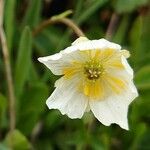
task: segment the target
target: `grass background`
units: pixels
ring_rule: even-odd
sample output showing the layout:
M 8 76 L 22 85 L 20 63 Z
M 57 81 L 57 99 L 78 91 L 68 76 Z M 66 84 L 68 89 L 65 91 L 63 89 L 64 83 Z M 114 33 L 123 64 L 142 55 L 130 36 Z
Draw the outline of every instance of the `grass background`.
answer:
M 92 150 L 109 150 L 113 149 L 118 150 L 150 150 L 150 62 L 150 1 L 146 0 L 5 0 L 4 19 L 4 27 L 8 44 L 15 90 L 16 100 L 16 130 L 9 134 L 8 97 L 8 92 L 5 75 L 3 58 L 0 50 L 0 150 L 11 150 L 11 142 L 14 150 L 51 150 L 55 149 L 66 150 L 70 150 L 74 149 L 81 150 L 87 149 Z M 43 21 L 54 15 L 61 13 L 69 9 L 73 9 L 73 14 L 69 16 L 84 32 L 89 39 L 97 39 L 105 37 L 112 14 L 117 14 L 118 20 L 112 34 L 111 41 L 121 44 L 124 48 L 129 50 L 131 54 L 129 61 L 135 72 L 135 83 L 138 89 L 140 96 L 130 105 L 128 117 L 129 119 L 130 131 L 126 131 L 122 129 L 117 125 L 111 125 L 109 128 L 94 120 L 89 129 L 89 125 L 93 117 L 91 113 L 84 115 L 83 119 L 70 120 L 67 116 L 62 116 L 58 110 L 48 110 L 45 103 L 47 97 L 51 94 L 54 89 L 54 83 L 58 77 L 54 76 L 50 71 L 37 61 L 38 57 L 49 55 L 58 52 L 71 44 L 77 37 L 69 28 L 62 24 L 52 25 L 46 28 L 36 36 L 32 36 L 33 29 L 39 25 Z

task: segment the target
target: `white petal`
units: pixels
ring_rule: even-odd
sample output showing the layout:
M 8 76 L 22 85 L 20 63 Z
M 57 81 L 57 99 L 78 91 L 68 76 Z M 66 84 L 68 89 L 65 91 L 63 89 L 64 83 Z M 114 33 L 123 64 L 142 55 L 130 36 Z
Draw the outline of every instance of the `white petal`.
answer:
M 83 62 L 81 61 L 85 62 L 87 60 L 85 60 L 86 58 L 81 55 L 79 51 L 75 50 L 77 51 L 71 51 L 70 49 L 69 53 L 67 53 L 64 51 L 66 50 L 62 51 L 61 52 L 54 55 L 49 56 L 45 57 L 42 57 L 38 58 L 39 61 L 44 64 L 51 70 L 53 74 L 58 75 L 62 75 L 63 73 L 63 69 L 70 66 L 71 65 L 73 61 L 78 61 Z
M 65 82 L 65 81 L 64 77 L 63 77 L 59 78 L 59 79 L 55 81 L 55 83 L 54 87 L 62 87 Z
M 86 40 L 82 42 L 79 42 L 75 44 L 72 44 L 74 45 L 67 48 L 63 51 L 61 52 L 66 53 L 68 53 L 73 52 L 79 50 L 91 50 L 98 49 L 102 50 L 105 49 L 110 48 L 118 50 L 122 49 L 121 48 L 121 46 L 115 43 L 110 42 L 104 39 L 101 39 L 97 40 L 87 40 L 86 42 Z
M 121 48 L 121 46 L 117 44 L 110 42 L 104 39 L 100 39 L 98 40 L 91 40 L 80 43 L 77 45 L 79 50 L 86 50 L 101 49 L 102 50 L 103 49 L 112 48 L 113 49 L 120 50 Z
M 65 104 L 64 107 L 61 109 L 60 110 L 62 114 L 67 114 L 68 116 L 69 117 L 73 119 L 76 118 L 81 118 L 86 110 L 88 102 L 87 98 L 81 93 L 75 92 L 69 100 L 67 104 L 66 102 L 66 106 Z
M 48 56 L 46 57 L 42 57 L 38 58 L 39 61 L 44 64 L 51 70 L 53 74 L 58 75 L 62 75 L 63 73 L 63 69 L 67 67 L 71 67 L 69 66 L 73 63 L 72 62 L 77 60 L 78 61 L 85 61 L 85 58 L 84 57 L 80 55 L 79 51 L 77 51 L 67 54 L 62 54 L 62 50 L 61 52 L 54 55 Z
M 124 56 L 121 57 L 122 63 L 124 66 L 128 74 L 133 78 L 133 69 L 132 69 Z
M 132 69 L 124 56 L 122 56 L 121 59 L 123 65 L 125 69 L 124 69 L 110 68 L 112 67 L 107 68 L 107 73 L 113 75 L 115 77 L 120 77 L 120 79 L 124 79 L 128 82 L 129 81 L 130 82 L 133 78 L 134 76 L 133 69 Z
M 52 94 L 48 99 L 46 102 L 46 103 L 50 110 L 51 109 L 59 109 L 60 111 L 64 116 L 65 113 L 69 117 L 73 119 L 74 118 L 81 118 L 83 115 L 87 107 L 88 102 L 86 98 L 83 94 L 78 92 L 77 90 L 76 83 L 77 83 L 76 80 L 69 81 L 63 82 L 66 80 L 62 78 L 64 77 L 60 78 L 62 79 L 59 79 L 55 86 L 57 87 Z
M 37 59 L 41 62 L 45 62 L 49 60 L 59 60 L 62 56 L 62 54 L 61 53 L 57 53 L 55 54 L 50 56 L 42 57 L 41 57 Z
M 55 54 L 50 56 L 42 57 L 38 58 L 38 62 L 39 61 L 47 66 L 53 73 L 53 74 L 60 75 L 62 74 L 62 68 L 64 65 L 64 63 L 62 59 L 60 58 L 62 58 L 62 54 L 61 53 L 57 53 Z
M 68 65 L 70 65 L 70 62 L 72 62 L 74 58 L 75 59 L 81 61 L 83 61 L 81 56 L 79 52 L 81 50 L 93 50 L 98 49 L 102 50 L 108 48 L 112 48 L 118 50 L 122 49 L 121 48 L 120 45 L 110 42 L 104 39 L 94 40 L 89 40 L 84 37 L 85 38 L 81 37 L 74 42 L 73 41 L 72 46 L 71 46 L 61 51 L 60 52 L 50 56 L 44 57 L 42 57 L 38 58 L 39 61 L 47 66 L 53 73 L 53 74 L 58 75 L 62 75 L 63 73 L 63 68 Z
M 114 95 L 111 97 L 107 97 L 107 98 L 100 101 L 96 101 L 92 100 L 90 102 L 90 106 L 91 110 L 94 114 L 97 119 L 103 124 L 107 126 L 108 126 L 113 123 L 115 123 L 119 125 L 121 127 L 127 130 L 128 130 L 128 122 L 127 118 L 128 108 L 129 105 L 138 95 L 137 91 L 133 83 L 131 83 L 125 92 L 120 95 Z
M 76 39 L 72 44 L 73 45 L 75 45 L 82 42 L 89 41 L 89 39 L 85 37 L 80 37 Z

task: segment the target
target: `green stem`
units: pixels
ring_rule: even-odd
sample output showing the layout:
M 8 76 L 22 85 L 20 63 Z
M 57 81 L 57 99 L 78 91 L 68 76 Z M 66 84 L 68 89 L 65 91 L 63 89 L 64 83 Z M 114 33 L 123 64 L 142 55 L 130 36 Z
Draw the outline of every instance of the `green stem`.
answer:
M 35 36 L 40 33 L 43 29 L 50 25 L 58 23 L 62 23 L 66 25 L 72 29 L 77 35 L 77 36 L 81 37 L 79 36 L 86 36 L 84 34 L 78 26 L 71 20 L 67 18 L 53 17 L 51 18 L 47 20 L 46 20 L 39 25 L 33 32 L 34 37 Z

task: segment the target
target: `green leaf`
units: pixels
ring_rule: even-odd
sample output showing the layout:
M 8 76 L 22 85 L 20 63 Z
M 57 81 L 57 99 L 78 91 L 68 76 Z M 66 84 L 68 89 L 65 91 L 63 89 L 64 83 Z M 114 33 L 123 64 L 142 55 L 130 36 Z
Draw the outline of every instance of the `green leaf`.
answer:
M 42 6 L 42 0 L 31 0 L 33 1 L 29 1 L 28 6 L 28 7 L 23 23 L 23 25 L 27 25 L 31 27 L 32 28 L 34 28 L 38 23 L 40 19 L 40 17 Z
M 43 54 L 43 56 L 46 55 L 55 54 L 53 53 L 59 52 L 56 50 L 56 46 L 57 48 L 59 41 L 60 43 L 60 36 L 62 36 L 63 32 L 62 30 L 58 28 L 56 29 L 55 27 L 51 26 L 47 28 L 43 30 L 43 31 L 38 37 L 37 35 L 35 39 L 34 37 L 34 44 L 38 53 L 42 56 Z M 59 50 L 60 52 L 60 49 L 58 49 Z
M 147 122 L 148 124 L 148 121 L 150 118 L 149 100 L 150 94 L 149 89 L 145 90 L 140 90 L 139 93 L 139 97 L 135 100 L 133 105 L 132 106 L 130 118 L 131 125 L 133 125 L 132 129 L 133 128 L 136 127 L 138 123 L 145 122 L 145 123 Z
M 141 18 L 142 25 L 141 34 L 140 49 L 140 58 L 142 58 L 141 61 L 143 62 L 139 62 L 145 65 L 146 64 L 145 61 L 146 59 L 149 65 L 150 63 L 150 50 L 149 52 L 150 46 L 149 42 L 150 36 L 150 29 L 149 24 L 150 26 L 150 20 L 149 18 L 150 14 L 150 10 L 149 13 Z M 141 55 L 144 55 L 144 57 L 141 57 Z
M 149 15 L 150 13 L 144 16 L 137 17 L 133 24 L 130 34 L 131 50 L 132 58 L 132 62 L 134 65 L 134 69 L 135 67 L 137 71 L 138 70 L 144 66 L 150 64 L 150 51 L 149 53 L 150 46 L 149 42 L 150 36 L 150 32 L 149 23 L 150 25 Z
M 22 96 L 20 104 L 19 112 L 18 113 L 17 126 L 25 135 L 29 135 L 40 118 L 42 113 L 43 113 L 44 109 L 46 106 L 45 101 L 46 103 L 46 99 L 48 96 L 48 89 L 46 85 L 42 83 L 34 83 L 34 85 L 33 85 L 26 90 Z M 22 111 L 23 110 L 25 111 Z M 25 121 L 26 120 L 28 121 Z
M 79 24 L 81 24 L 85 21 L 92 16 L 93 12 L 94 13 L 108 1 L 109 0 L 95 0 L 92 5 L 91 3 L 89 8 L 88 6 L 88 9 L 83 9 L 83 13 L 82 11 L 81 15 L 79 15 L 77 20 L 75 21 Z
M 32 61 L 29 73 L 28 81 L 31 82 L 38 82 L 39 80 L 39 76 L 38 72 L 37 72 L 35 67 L 33 63 Z
M 150 1 L 148 0 L 117 0 L 115 4 L 114 2 L 114 6 L 117 12 L 122 13 L 130 12 L 141 6 L 145 5 Z
M 73 20 L 77 20 L 77 19 L 80 14 L 81 13 L 84 0 L 77 0 L 74 13 Z
M 130 39 L 131 43 L 133 46 L 133 47 L 137 48 L 137 46 L 140 41 L 141 34 L 142 22 L 141 17 L 137 17 L 133 24 L 132 29 L 130 33 Z
M 54 150 L 54 147 L 51 139 L 50 141 L 49 138 L 45 138 L 43 139 L 42 137 L 42 141 L 40 138 L 37 140 L 36 141 L 35 147 L 34 145 L 35 150 Z
M 6 145 L 10 147 L 11 148 L 13 148 L 13 150 L 31 150 L 31 146 L 26 137 L 18 130 L 14 130 L 14 131 L 7 134 L 5 141 Z
M 6 116 L 7 102 L 6 97 L 4 97 L 0 92 L 0 127 L 2 127 L 7 124 L 4 122 L 6 122 L 5 118 L 6 120 Z
M 101 140 L 97 137 L 96 138 L 95 136 L 91 138 L 91 146 L 92 148 L 90 149 L 97 150 L 104 150 L 105 149 L 103 145 Z
M 60 40 L 59 35 L 62 36 L 60 35 L 64 33 L 60 32 L 62 31 L 58 29 L 57 32 L 55 28 L 51 28 L 51 27 L 46 29 L 39 35 L 41 36 L 37 36 L 34 40 L 34 45 L 35 45 L 37 50 L 39 54 L 44 56 L 45 55 L 53 54 L 55 53 L 56 45 L 58 44 L 59 40 Z
M 142 123 L 139 124 L 139 126 L 138 124 L 134 130 L 135 134 L 134 140 L 129 150 L 140 150 L 140 143 L 142 139 L 144 134 L 145 134 L 147 127 L 146 129 L 146 124 Z
M 14 14 L 15 16 L 15 13 L 14 9 L 15 11 L 16 0 L 6 0 L 4 14 L 4 23 L 6 34 L 7 41 L 9 50 L 11 51 L 12 46 L 13 36 L 15 24 L 15 19 Z
M 32 37 L 31 32 L 29 28 L 30 27 L 25 27 L 25 29 L 24 29 L 22 34 L 21 37 L 19 45 L 18 53 L 16 62 L 15 71 L 15 86 L 16 94 L 18 97 L 21 93 L 27 78 L 29 71 L 29 70 L 31 63 L 32 41 Z
M 142 21 L 141 17 L 138 17 L 134 22 L 130 32 L 130 40 L 132 59 L 131 59 L 133 63 L 134 67 L 135 69 L 135 67 L 137 68 L 141 54 L 140 46 L 141 40 L 141 35 L 142 25 Z
M 120 24 L 118 28 L 117 29 L 117 30 L 113 38 L 113 41 L 119 44 L 122 44 L 123 41 L 127 31 L 127 28 L 129 24 L 129 17 L 128 16 L 124 16 L 123 19 L 122 19 Z
M 47 127 L 48 132 L 53 131 L 54 131 L 58 128 L 60 128 L 58 127 L 64 123 L 64 120 L 60 118 L 62 118 L 62 117 L 59 111 L 57 110 L 52 110 L 54 111 L 50 111 L 45 118 L 44 122 L 46 129 Z
M 146 66 L 145 66 L 139 70 L 136 74 L 135 79 L 136 84 L 139 89 L 150 89 L 150 65 Z

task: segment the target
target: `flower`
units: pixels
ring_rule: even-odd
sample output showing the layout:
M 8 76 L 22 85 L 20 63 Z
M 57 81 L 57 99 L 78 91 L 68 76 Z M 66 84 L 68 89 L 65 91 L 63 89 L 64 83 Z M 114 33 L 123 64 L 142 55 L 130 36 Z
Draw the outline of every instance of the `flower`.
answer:
M 52 94 L 47 100 L 46 103 L 49 109 L 59 109 L 62 114 L 65 114 L 72 119 L 77 118 L 81 118 L 85 112 L 91 110 L 96 118 L 103 124 L 107 126 L 113 123 L 117 124 L 124 129 L 128 130 L 128 122 L 127 117 L 128 107 L 131 102 L 138 96 L 137 90 L 133 82 L 133 70 L 129 65 L 126 59 L 131 54 L 126 50 L 121 50 L 121 46 L 117 44 L 108 41 L 104 39 L 94 40 L 89 40 L 84 37 L 80 37 L 69 47 L 53 55 L 45 57 L 40 57 L 38 60 L 45 65 L 51 70 L 53 74 L 58 75 L 64 75 L 56 81 L 55 86 L 56 88 Z

